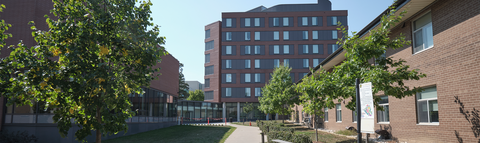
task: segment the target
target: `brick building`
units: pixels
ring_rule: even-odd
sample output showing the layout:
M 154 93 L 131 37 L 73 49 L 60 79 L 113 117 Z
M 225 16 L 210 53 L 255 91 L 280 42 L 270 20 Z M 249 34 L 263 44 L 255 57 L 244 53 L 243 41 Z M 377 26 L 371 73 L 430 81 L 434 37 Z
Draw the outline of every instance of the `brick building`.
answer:
M 205 98 L 205 102 L 223 103 L 223 116 L 234 121 L 247 116 L 251 119 L 267 119 L 273 117 L 266 117 L 258 111 L 253 111 L 249 113 L 242 113 L 241 109 L 246 102 L 253 103 L 258 106 L 258 99 L 261 95 L 261 89 L 269 80 L 274 68 L 282 64 L 289 65 L 292 69 L 291 77 L 294 81 L 302 78 L 311 68 L 317 65 L 338 48 L 336 41 L 342 34 L 336 30 L 338 21 L 347 26 L 347 10 L 332 10 L 330 0 L 318 0 L 317 4 L 286 4 L 278 5 L 268 8 L 261 6 L 245 12 L 236 12 L 222 13 L 222 20 L 205 26 L 206 35 L 205 40 Z
M 403 33 L 407 39 L 412 41 L 411 45 L 407 45 L 399 49 L 386 51 L 386 56 L 397 60 L 401 59 L 406 60 L 412 69 L 418 69 L 428 76 L 417 81 L 405 81 L 405 85 L 412 86 L 420 86 L 426 90 L 416 95 L 399 99 L 389 96 L 382 95 L 382 100 L 379 104 L 388 110 L 382 111 L 377 111 L 375 115 L 375 129 L 383 129 L 389 131 L 395 140 L 409 142 L 476 142 L 480 142 L 479 131 L 480 133 L 478 110 L 471 112 L 480 108 L 480 71 L 480 54 L 480 7 L 480 1 L 476 0 L 399 0 L 396 4 L 400 11 L 407 10 L 408 12 L 400 23 L 391 29 L 391 38 Z M 325 109 L 327 115 L 321 124 L 323 128 L 334 130 L 343 130 L 348 126 L 356 127 L 356 121 L 351 110 L 347 109 L 344 102 L 340 102 L 335 109 Z M 341 47 L 320 64 L 328 71 L 345 59 L 345 52 Z M 381 14 L 357 34 L 362 37 L 371 29 L 377 27 Z M 293 108 L 300 112 L 302 108 L 298 106 Z M 460 106 L 460 101 L 465 107 Z M 459 102 L 455 100 L 457 95 Z
M 179 61 L 171 55 L 162 56 L 162 62 L 157 64 L 155 67 L 161 67 L 159 73 L 162 73 L 157 80 L 152 81 L 150 87 L 144 87 L 145 94 L 141 95 L 135 95 L 133 94 L 129 96 L 133 104 L 132 110 L 139 110 L 137 115 L 127 121 L 129 125 L 128 135 L 155 129 L 176 125 L 176 105 L 178 94 Z M 39 138 L 38 142 L 75 142 L 74 132 L 79 128 L 73 124 L 67 138 L 62 138 L 58 132 L 57 126 L 53 121 L 53 112 L 49 111 L 42 111 L 38 109 L 39 103 L 33 103 L 34 107 L 13 105 L 8 107 L 5 105 L 6 101 L 5 97 L 0 97 L 0 131 L 4 130 L 13 131 L 28 131 L 28 134 L 33 135 Z M 16 45 L 21 39 L 28 48 L 36 44 L 31 34 L 30 25 L 28 25 L 28 21 L 34 21 L 37 29 L 42 30 L 48 30 L 48 26 L 45 21 L 44 15 L 47 14 L 51 16 L 49 10 L 53 8 L 53 4 L 51 0 L 38 0 L 34 1 L 28 0 L 5 0 L 0 3 L 5 5 L 6 9 L 0 14 L 5 22 L 13 26 L 5 33 L 10 33 L 14 36 L 6 40 L 7 45 Z M 3 48 L 1 52 L 0 58 L 8 57 L 10 53 L 9 49 Z M 103 136 L 104 139 L 114 138 L 124 134 L 120 133 L 112 136 Z M 88 136 L 87 141 L 94 141 L 95 136 Z

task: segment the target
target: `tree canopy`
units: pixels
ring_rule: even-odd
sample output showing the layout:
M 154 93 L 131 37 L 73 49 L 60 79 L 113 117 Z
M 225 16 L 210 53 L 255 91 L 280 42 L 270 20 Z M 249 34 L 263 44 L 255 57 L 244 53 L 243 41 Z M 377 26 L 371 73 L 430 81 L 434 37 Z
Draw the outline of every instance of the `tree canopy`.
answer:
M 312 77 L 303 78 L 303 82 L 297 86 L 297 91 L 303 94 L 302 99 L 305 105 L 304 110 L 309 111 L 321 109 L 323 106 L 333 108 L 335 99 L 339 102 L 345 99 L 352 99 L 347 103 L 346 107 L 354 111 L 356 99 L 355 92 L 355 79 L 358 78 L 363 82 L 372 82 L 373 87 L 372 90 L 373 95 L 383 92 L 384 95 L 392 96 L 397 98 L 401 98 L 413 95 L 418 92 L 422 92 L 422 88 L 405 86 L 404 82 L 410 80 L 418 80 L 426 76 L 417 69 L 410 69 L 409 65 L 406 65 L 406 61 L 402 59 L 395 60 L 390 57 L 384 58 L 383 54 L 389 49 L 398 49 L 410 44 L 410 41 L 406 40 L 404 35 L 401 34 L 393 38 L 390 31 L 402 18 L 406 11 L 401 12 L 397 17 L 395 14 L 395 8 L 391 6 L 389 13 L 382 16 L 379 28 L 370 30 L 364 37 L 360 37 L 353 31 L 353 36 L 349 36 L 344 26 L 337 29 L 342 31 L 344 36 L 337 42 L 346 52 L 345 56 L 346 58 L 340 65 L 333 67 L 333 72 L 325 72 L 322 68 L 318 71 L 312 73 Z M 377 105 L 381 97 L 374 96 L 374 104 L 378 109 L 382 110 L 383 108 Z M 369 60 L 374 60 L 376 63 L 370 63 Z M 307 101 L 307 99 L 312 100 L 313 97 L 313 102 Z
M 1 94 L 8 99 L 8 104 L 15 103 L 19 105 L 27 104 L 32 106 L 32 102 L 46 102 L 45 108 L 53 109 L 54 116 L 53 120 L 58 126 L 59 132 L 62 136 L 66 136 L 73 123 L 81 128 L 75 132 L 75 139 L 82 141 L 96 129 L 96 143 L 101 142 L 101 134 L 115 134 L 121 131 L 127 131 L 128 127 L 125 120 L 136 113 L 130 109 L 132 105 L 127 95 L 135 93 L 139 94 L 143 92 L 140 87 L 148 87 L 151 81 L 158 77 L 158 69 L 152 67 L 160 61 L 162 55 L 168 54 L 162 46 L 165 42 L 165 37 L 159 37 L 159 28 L 151 22 L 150 9 L 151 1 L 143 1 L 137 4 L 135 0 L 118 1 L 110 0 L 53 0 L 53 8 L 51 12 L 55 17 L 45 15 L 49 30 L 41 31 L 32 26 L 32 34 L 38 45 L 31 47 L 26 47 L 21 43 L 12 47 L 12 51 L 9 57 L 1 61 L 1 75 L 12 75 L 8 77 L 3 76 L 0 82 L 3 88 Z
M 194 91 L 189 91 L 189 98 L 188 96 L 187 100 L 194 101 L 204 101 L 204 92 L 201 90 L 198 89 Z
M 187 99 L 189 96 L 189 85 L 185 82 L 185 78 L 183 72 L 183 65 L 184 67 L 183 63 L 179 63 L 181 64 L 179 65 L 181 70 L 180 69 L 179 76 L 179 89 L 178 94 L 179 92 L 179 98 L 182 99 Z
M 291 112 L 291 108 L 296 102 L 297 104 L 298 99 L 296 95 L 294 85 L 290 76 L 291 68 L 282 65 L 275 68 L 273 72 L 272 77 L 268 84 L 262 88 L 262 97 L 259 98 L 260 105 L 258 109 L 265 113 L 277 113 L 281 115 L 289 115 Z

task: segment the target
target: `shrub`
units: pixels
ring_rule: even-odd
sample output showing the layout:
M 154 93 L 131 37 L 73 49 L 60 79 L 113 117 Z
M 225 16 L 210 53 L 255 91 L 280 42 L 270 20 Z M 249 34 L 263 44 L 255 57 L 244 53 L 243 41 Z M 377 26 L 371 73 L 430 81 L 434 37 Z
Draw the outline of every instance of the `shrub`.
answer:
M 37 138 L 33 135 L 29 135 L 27 131 L 19 132 L 21 131 L 13 132 L 8 132 L 8 130 L 2 130 L 4 131 L 0 132 L 0 143 L 28 143 L 33 142 L 31 141 L 37 142 L 38 138 Z
M 309 136 L 303 134 L 299 134 L 297 135 L 292 132 L 282 131 L 272 131 L 267 134 L 268 138 L 268 142 L 272 142 L 273 139 L 277 139 L 290 142 L 297 143 L 312 143 L 312 141 Z

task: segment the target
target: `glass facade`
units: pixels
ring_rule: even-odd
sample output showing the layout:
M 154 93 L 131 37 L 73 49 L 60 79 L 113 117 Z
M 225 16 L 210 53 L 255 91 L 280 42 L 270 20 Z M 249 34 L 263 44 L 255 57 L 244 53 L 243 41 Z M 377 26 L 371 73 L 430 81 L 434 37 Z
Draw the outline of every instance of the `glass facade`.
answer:
M 223 109 L 222 107 L 222 103 L 212 103 L 197 101 L 179 101 L 177 111 L 180 117 L 183 117 L 183 121 L 207 121 L 207 119 L 210 119 L 210 121 L 223 121 L 222 118 L 222 113 Z
M 125 120 L 127 123 L 132 122 L 159 122 L 176 121 L 177 112 L 175 111 L 177 107 L 176 104 L 176 98 L 163 92 L 152 89 L 142 88 L 146 92 L 143 94 L 132 94 L 128 95 L 129 98 L 132 104 L 131 110 L 134 111 L 138 110 L 133 117 Z M 26 105 L 16 107 L 16 105 L 12 105 L 7 107 L 5 119 L 4 123 L 8 124 L 15 123 L 53 123 L 54 109 L 49 108 L 45 108 L 46 102 L 34 102 L 32 106 Z

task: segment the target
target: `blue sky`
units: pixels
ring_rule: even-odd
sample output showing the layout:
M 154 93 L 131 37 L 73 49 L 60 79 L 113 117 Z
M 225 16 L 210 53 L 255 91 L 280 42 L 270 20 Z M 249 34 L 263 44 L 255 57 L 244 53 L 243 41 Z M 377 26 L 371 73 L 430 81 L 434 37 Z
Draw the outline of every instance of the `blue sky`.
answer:
M 221 20 L 221 12 L 244 12 L 262 5 L 268 8 L 278 4 L 290 4 L 313 3 L 317 3 L 317 0 L 151 0 L 153 3 L 152 12 L 153 22 L 160 27 L 160 35 L 167 37 L 165 46 L 168 52 L 172 54 L 177 59 L 184 64 L 183 72 L 187 81 L 195 81 L 204 82 L 204 26 L 217 21 Z M 359 31 L 369 23 L 392 4 L 394 0 L 330 0 L 332 3 L 332 10 L 348 10 L 348 24 L 350 33 L 353 31 Z

